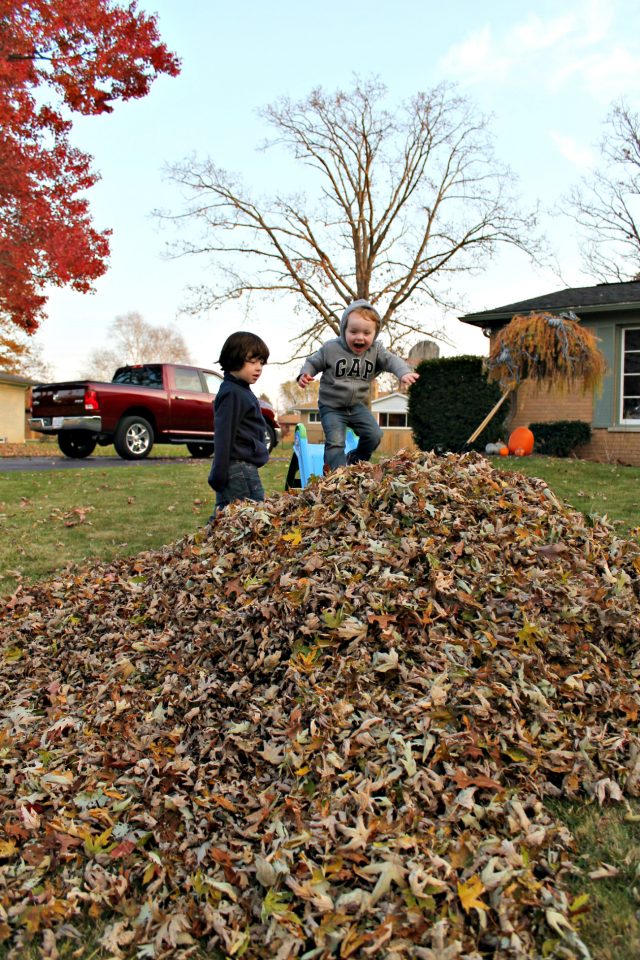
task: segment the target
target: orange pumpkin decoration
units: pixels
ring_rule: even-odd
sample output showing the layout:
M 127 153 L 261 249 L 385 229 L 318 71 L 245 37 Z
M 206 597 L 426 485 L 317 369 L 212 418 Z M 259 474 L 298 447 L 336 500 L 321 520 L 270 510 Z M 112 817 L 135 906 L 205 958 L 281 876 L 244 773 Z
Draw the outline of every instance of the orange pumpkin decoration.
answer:
M 519 456 L 526 456 L 532 453 L 534 445 L 534 436 L 532 431 L 525 427 L 517 427 L 511 434 L 508 441 L 508 448 L 510 452 Z
M 510 451 L 509 450 L 508 446 L 504 446 L 500 448 L 499 452 L 500 456 L 508 456 Z

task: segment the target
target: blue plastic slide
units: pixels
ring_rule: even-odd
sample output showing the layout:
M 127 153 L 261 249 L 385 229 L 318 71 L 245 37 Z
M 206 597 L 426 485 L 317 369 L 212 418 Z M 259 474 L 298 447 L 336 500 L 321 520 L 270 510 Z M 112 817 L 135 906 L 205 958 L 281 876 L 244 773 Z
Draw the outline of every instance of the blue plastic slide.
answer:
M 324 443 L 308 443 L 306 428 L 304 424 L 298 423 L 295 430 L 292 456 L 286 480 L 286 489 L 299 488 L 305 488 L 312 476 L 323 476 L 324 454 Z M 358 438 L 351 428 L 347 428 L 345 442 L 345 454 L 357 448 Z

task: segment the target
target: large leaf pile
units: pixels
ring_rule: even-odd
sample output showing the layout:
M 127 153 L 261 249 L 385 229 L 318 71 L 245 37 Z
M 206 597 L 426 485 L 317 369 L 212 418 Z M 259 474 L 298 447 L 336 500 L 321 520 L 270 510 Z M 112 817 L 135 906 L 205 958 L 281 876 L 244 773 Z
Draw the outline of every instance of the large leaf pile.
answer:
M 1 628 L 0 932 L 17 956 L 31 937 L 53 958 L 62 937 L 84 936 L 86 918 L 96 922 L 108 957 L 190 956 L 202 947 L 210 957 L 285 958 L 375 957 L 438 960 L 487 957 L 588 956 L 574 928 L 572 904 L 563 884 L 571 865 L 571 836 L 543 806 L 546 797 L 618 799 L 638 793 L 639 556 L 637 547 L 561 504 L 541 481 L 495 472 L 481 456 L 402 455 L 390 461 L 341 470 L 297 493 L 230 509 L 213 528 L 158 551 L 64 576 L 13 598 Z

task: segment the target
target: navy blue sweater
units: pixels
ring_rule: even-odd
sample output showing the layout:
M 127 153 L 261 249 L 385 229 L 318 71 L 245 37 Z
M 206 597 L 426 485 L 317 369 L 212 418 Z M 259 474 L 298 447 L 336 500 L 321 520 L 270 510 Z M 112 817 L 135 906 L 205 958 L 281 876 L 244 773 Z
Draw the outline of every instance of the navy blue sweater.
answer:
M 210 486 L 217 491 L 221 491 L 227 486 L 230 460 L 238 460 L 253 464 L 259 468 L 267 462 L 269 455 L 265 441 L 266 424 L 261 412 L 258 400 L 251 390 L 249 384 L 227 372 L 215 399 L 214 410 L 214 458 L 208 480 Z

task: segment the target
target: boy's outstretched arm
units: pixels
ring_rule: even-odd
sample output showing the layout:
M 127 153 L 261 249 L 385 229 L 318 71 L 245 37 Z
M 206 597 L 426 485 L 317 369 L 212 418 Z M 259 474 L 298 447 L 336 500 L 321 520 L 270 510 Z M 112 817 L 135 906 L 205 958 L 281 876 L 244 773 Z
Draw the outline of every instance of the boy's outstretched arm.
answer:
M 296 379 L 301 388 L 306 387 L 315 377 L 318 373 L 322 373 L 326 368 L 327 364 L 323 345 L 313 354 L 308 357 L 303 364 L 299 373 Z
M 400 384 L 405 387 L 408 387 L 417 381 L 421 377 L 416 371 L 412 371 L 405 374 L 400 378 Z

